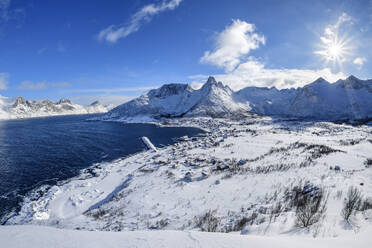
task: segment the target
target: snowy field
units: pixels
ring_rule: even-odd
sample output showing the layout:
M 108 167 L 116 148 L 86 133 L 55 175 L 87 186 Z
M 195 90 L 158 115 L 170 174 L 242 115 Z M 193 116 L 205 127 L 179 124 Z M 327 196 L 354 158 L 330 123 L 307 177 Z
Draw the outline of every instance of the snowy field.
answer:
M 267 247 L 286 248 L 296 248 L 300 247 L 305 248 L 327 248 L 331 247 L 344 248 L 364 248 L 370 246 L 372 240 L 370 236 L 372 229 L 350 236 L 336 238 L 330 238 L 316 239 L 308 237 L 284 236 L 273 237 L 257 236 L 253 236 L 219 233 L 213 233 L 189 231 L 145 231 L 123 232 L 106 232 L 100 231 L 94 232 L 70 230 L 64 230 L 48 227 L 20 226 L 8 226 L 0 228 L 1 247 L 22 248 L 26 247 L 31 248 L 99 248 L 103 247 L 108 248 L 114 248 L 118 247 L 129 248 L 161 248 L 166 247 L 189 248 L 199 247 L 208 248 L 238 248 L 242 247 L 257 248 Z
M 244 120 L 232 121 L 205 118 L 177 120 L 166 124 L 173 125 L 196 126 L 210 131 L 207 135 L 190 139 L 186 137 L 175 145 L 158 149 L 158 152 L 146 151 L 108 163 L 99 164 L 83 173 L 78 177 L 50 188 L 40 188 L 27 198 L 19 214 L 10 218 L 7 224 L 37 225 L 50 227 L 6 226 L 0 229 L 0 238 L 14 236 L 14 240 L 30 240 L 39 246 L 56 243 L 56 247 L 94 247 L 104 243 L 106 248 L 128 243 L 127 247 L 177 247 L 239 247 L 245 245 L 252 247 L 295 247 L 301 241 L 301 247 L 359 247 L 368 247 L 372 223 L 372 184 L 372 127 L 343 125 L 324 122 L 303 122 L 274 120 L 262 117 L 252 117 Z M 317 221 L 305 228 L 298 222 L 296 201 L 298 194 L 313 199 L 321 199 L 320 203 L 324 208 Z M 348 222 L 341 215 L 344 201 L 351 186 L 360 192 L 363 206 L 352 214 Z M 15 242 L 6 247 L 17 247 Z M 86 231 L 116 231 L 112 232 L 90 232 Z M 40 236 L 42 240 L 35 240 L 35 236 Z M 62 239 L 69 243 L 65 246 Z M 69 230 L 50 228 L 55 227 Z M 218 232 L 209 233 L 199 231 Z

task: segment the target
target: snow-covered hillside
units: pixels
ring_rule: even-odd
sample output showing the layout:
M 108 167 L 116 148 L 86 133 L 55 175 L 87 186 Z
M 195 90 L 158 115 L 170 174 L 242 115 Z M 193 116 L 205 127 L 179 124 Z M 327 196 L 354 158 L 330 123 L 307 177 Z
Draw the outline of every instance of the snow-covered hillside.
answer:
M 99 102 L 95 102 L 88 106 L 84 106 L 77 104 L 72 103 L 70 100 L 64 98 L 55 103 L 49 100 L 35 101 L 31 101 L 27 100 L 22 97 L 12 98 L 8 98 L 0 96 L 0 119 L 14 119 L 35 117 L 39 117 L 61 115 L 81 114 L 98 113 L 104 113 L 109 110 Z
M 164 117 L 198 116 L 223 117 L 245 116 L 249 112 L 263 115 L 306 118 L 329 120 L 360 119 L 372 117 L 372 80 L 361 80 L 351 76 L 346 79 L 331 83 L 321 78 L 303 88 L 279 90 L 275 88 L 249 87 L 234 92 L 228 87 L 210 77 L 200 90 L 194 90 L 185 84 L 167 84 L 158 89 L 153 90 L 142 96 L 115 108 L 102 118 L 109 120 L 122 120 L 129 121 L 158 119 Z
M 214 248 L 239 248 L 243 247 L 256 248 L 268 247 L 283 248 L 332 248 L 366 248 L 370 246 L 372 239 L 370 234 L 372 229 L 366 230 L 356 235 L 351 234 L 338 238 L 315 239 L 307 237 L 274 237 L 252 236 L 244 236 L 233 234 L 180 231 L 146 231 L 124 232 L 119 233 L 113 232 L 94 232 L 74 230 L 64 230 L 47 227 L 23 226 L 11 226 L 0 227 L 0 239 L 3 247 L 20 248 L 26 247 L 31 248 L 101 248 L 103 247 L 108 248 L 129 247 L 134 248 L 138 247 L 145 248 L 163 248 L 167 247 L 172 248 L 189 248 L 193 247 Z
M 302 235 L 325 238 L 338 237 L 368 230 L 372 224 L 372 151 L 371 127 L 367 126 L 356 127 L 325 122 L 302 122 L 274 121 L 266 117 L 250 117 L 237 121 L 222 119 L 197 118 L 175 120 L 172 125 L 182 124 L 202 127 L 211 131 L 204 136 L 188 139 L 184 139 L 175 145 L 158 149 L 158 152 L 146 151 L 130 157 L 96 165 L 78 177 L 57 186 L 38 189 L 27 198 L 19 214 L 9 219 L 7 224 L 29 224 L 55 226 L 59 228 L 116 231 L 143 230 L 191 230 L 240 233 L 245 235 L 286 236 Z M 321 199 L 320 206 L 326 207 L 319 214 L 317 221 L 306 228 L 302 227 L 298 217 L 299 199 Z M 345 200 L 351 187 L 355 187 L 361 194 L 361 205 L 347 223 L 341 215 Z

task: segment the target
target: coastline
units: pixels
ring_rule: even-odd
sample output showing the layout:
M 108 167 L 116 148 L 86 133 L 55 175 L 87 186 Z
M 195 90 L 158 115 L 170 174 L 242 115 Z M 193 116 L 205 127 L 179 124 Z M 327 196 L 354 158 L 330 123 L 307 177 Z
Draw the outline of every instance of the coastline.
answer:
M 360 127 L 347 126 L 324 122 L 316 123 L 272 123 L 270 118 L 250 118 L 238 121 L 191 118 L 171 121 L 169 125 L 208 127 L 207 136 L 182 141 L 172 145 L 160 148 L 158 153 L 146 151 L 108 163 L 101 164 L 100 168 L 93 169 L 97 176 L 83 179 L 77 178 L 57 187 L 53 187 L 39 199 L 25 204 L 20 216 L 12 219 L 8 224 L 23 224 L 44 225 L 67 229 L 126 231 L 155 229 L 166 230 L 197 230 L 194 223 L 186 224 L 209 209 L 216 209 L 221 223 L 221 228 L 228 228 L 228 219 L 238 219 L 262 208 L 268 208 L 274 201 L 271 194 L 277 192 L 280 200 L 286 189 L 286 184 L 292 185 L 309 180 L 315 185 L 322 185 L 331 193 L 331 212 L 327 215 L 328 221 L 319 229 L 311 228 L 305 233 L 294 227 L 293 211 L 284 212 L 268 229 L 268 220 L 243 229 L 242 234 L 271 236 L 282 235 L 286 232 L 298 233 L 299 235 L 329 237 L 349 234 L 351 231 L 338 227 L 333 223 L 340 221 L 339 210 L 341 199 L 335 198 L 338 190 L 346 191 L 348 186 L 362 180 L 368 196 L 371 194 L 368 180 L 372 175 L 370 170 L 362 168 L 372 143 L 368 138 L 371 128 L 366 126 Z M 302 164 L 312 155 L 318 151 L 323 145 L 335 151 L 330 154 L 319 154 L 308 164 Z M 330 170 L 329 166 L 345 160 L 350 164 L 342 166 L 344 171 L 340 175 Z M 369 226 L 368 222 L 359 215 L 357 219 L 363 231 Z M 360 141 L 354 145 L 341 144 L 340 140 L 349 140 L 348 136 Z M 233 163 L 242 163 L 242 169 L 233 169 Z M 266 218 L 267 214 L 263 212 L 258 215 Z M 209 190 L 198 190 L 198 198 L 195 194 L 197 188 Z M 274 168 L 275 162 L 283 166 Z M 316 139 L 315 132 L 322 136 Z M 247 209 L 239 213 L 242 206 Z M 255 191 L 258 186 L 263 192 Z M 350 177 L 350 171 L 356 175 Z M 347 183 L 338 184 L 342 180 Z
M 91 115 L 95 115 L 106 114 L 101 112 L 93 113 L 86 113 L 88 112 L 82 113 L 84 112 L 80 113 L 80 112 L 78 113 L 58 113 L 50 115 L 40 115 L 24 116 L 19 117 L 17 116 L 13 116 L 9 118 L 5 118 L 5 119 L 0 118 L 0 121 L 9 121 L 20 120 L 24 120 L 38 118 L 58 117 L 63 116 L 68 116 L 83 115 L 87 115 L 85 116 Z
M 132 156 L 135 156 L 142 152 L 145 148 L 140 141 L 135 141 L 137 149 L 132 149 L 124 144 L 121 144 L 121 149 L 125 152 L 120 152 L 121 155 L 111 157 L 106 159 L 107 156 L 101 156 L 103 159 L 94 159 L 94 161 L 87 161 L 87 167 L 79 169 L 68 177 L 61 178 L 55 177 L 49 179 L 45 179 L 45 184 L 41 183 L 44 181 L 36 181 L 35 187 L 28 187 L 26 191 L 22 194 L 23 201 L 25 201 L 22 206 L 28 202 L 41 200 L 40 198 L 44 196 L 52 187 L 54 185 L 60 186 L 69 183 L 70 181 L 77 180 L 81 181 L 88 178 L 96 176 L 101 171 L 100 169 L 104 164 L 117 163 L 122 160 Z M 183 135 L 186 134 L 193 136 L 198 133 L 202 133 L 204 131 L 192 129 L 188 130 L 180 128 L 180 130 L 169 128 L 165 128 L 156 132 L 157 128 L 151 124 L 149 125 L 143 125 L 136 129 L 147 131 L 147 129 L 153 130 L 155 138 L 158 138 L 158 146 L 163 147 L 163 144 L 171 144 Z M 11 218 L 17 215 L 18 211 L 18 206 L 9 204 L 10 205 L 4 205 L 10 208 L 4 208 L 1 217 L 1 224 L 6 223 Z M 84 122 L 88 115 L 82 115 L 79 117 Z M 170 131 L 169 138 L 163 134 L 167 134 L 168 130 Z M 13 189 L 18 190 L 17 185 L 14 185 Z M 24 120 L 19 120 L 21 126 Z M 102 123 L 102 125 L 109 126 L 108 124 Z M 130 144 L 130 140 L 125 143 Z M 94 123 L 90 126 L 96 126 Z M 53 118 L 49 119 L 54 122 Z M 57 120 L 65 120 L 61 118 Z M 125 126 L 123 130 L 127 130 Z M 137 125 L 133 126 L 135 129 Z M 12 198 L 8 197 L 11 201 Z M 165 125 L 160 127 L 166 127 Z M 123 142 L 120 139 L 119 142 Z M 120 146 L 120 143 L 116 144 Z M 115 147 L 111 148 L 115 150 Z M 33 212 L 32 208 L 30 212 Z

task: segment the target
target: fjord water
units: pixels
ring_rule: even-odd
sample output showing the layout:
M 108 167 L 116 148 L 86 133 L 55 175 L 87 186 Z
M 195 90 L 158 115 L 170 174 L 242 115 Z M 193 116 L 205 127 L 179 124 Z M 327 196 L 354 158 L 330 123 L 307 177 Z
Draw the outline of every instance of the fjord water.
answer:
M 135 153 L 145 149 L 140 137 L 147 136 L 157 146 L 173 144 L 176 138 L 186 135 L 193 136 L 200 134 L 201 130 L 196 128 L 182 127 L 160 127 L 150 124 L 126 124 L 115 122 L 85 121 L 90 116 L 84 115 L 65 116 L 4 121 L 0 121 L 0 219 L 19 205 L 25 195 L 31 190 L 45 184 L 53 185 L 60 181 L 78 175 L 81 170 L 101 161 L 109 161 Z

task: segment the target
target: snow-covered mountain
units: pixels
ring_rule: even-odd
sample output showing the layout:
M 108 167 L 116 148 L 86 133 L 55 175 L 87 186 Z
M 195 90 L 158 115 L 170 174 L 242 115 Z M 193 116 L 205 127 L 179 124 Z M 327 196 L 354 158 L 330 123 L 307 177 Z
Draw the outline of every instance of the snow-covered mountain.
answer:
M 209 77 L 208 81 L 204 84 L 202 88 L 198 90 L 194 90 L 188 84 L 166 84 L 159 88 L 149 91 L 148 93 L 121 105 L 113 109 L 102 118 L 107 119 L 122 119 L 141 118 L 146 117 L 150 118 L 171 117 L 196 116 L 228 117 L 237 114 L 241 115 L 246 113 L 251 109 L 247 105 L 234 101 L 234 92 L 228 86 L 224 86 L 221 82 L 217 82 L 213 77 Z
M 344 80 L 339 80 L 334 83 L 330 83 L 321 78 L 299 90 L 291 105 L 289 114 L 300 117 L 311 117 L 323 119 L 357 119 L 369 117 L 372 117 L 372 80 L 361 80 L 353 76 L 351 76 Z
M 291 104 L 293 100 L 298 92 L 298 90 L 294 89 L 287 89 L 279 90 L 274 87 L 270 88 L 264 87 L 247 87 L 242 89 L 235 93 L 235 101 L 237 101 L 250 106 L 252 112 L 264 115 L 286 115 L 289 113 Z
M 248 87 L 235 92 L 228 87 L 210 77 L 200 90 L 195 90 L 186 84 L 167 84 L 157 89 L 152 90 L 138 98 L 114 108 L 102 118 L 106 119 L 134 120 L 141 119 L 155 119 L 165 117 L 202 116 L 221 117 L 242 116 L 250 112 L 262 115 L 293 117 L 334 120 L 345 119 L 358 119 L 372 117 L 372 80 L 361 80 L 351 75 L 346 79 L 331 83 L 321 78 L 301 88 L 295 89 L 282 89 L 259 87 Z
M 234 92 L 227 86 L 225 86 L 220 82 L 217 83 L 213 77 L 209 77 L 208 81 L 204 84 L 202 88 L 193 93 L 198 96 L 197 99 L 192 108 L 188 110 L 185 116 L 204 116 L 221 117 L 236 116 L 243 115 L 249 112 L 252 109 L 247 105 L 234 100 Z
M 104 106 L 101 102 L 97 101 L 94 102 L 87 106 L 85 106 L 85 110 L 86 109 L 88 113 L 103 113 L 107 112 L 110 108 L 110 106 Z
M 72 103 L 70 100 L 63 98 L 55 103 L 49 100 L 36 101 L 32 101 L 25 99 L 22 97 L 12 98 L 8 98 L 0 96 L 0 119 L 16 119 L 21 118 L 40 117 L 44 116 L 65 115 L 78 114 L 99 113 L 103 113 L 109 110 L 99 102 L 95 102 L 88 106 L 84 106 L 77 104 Z

